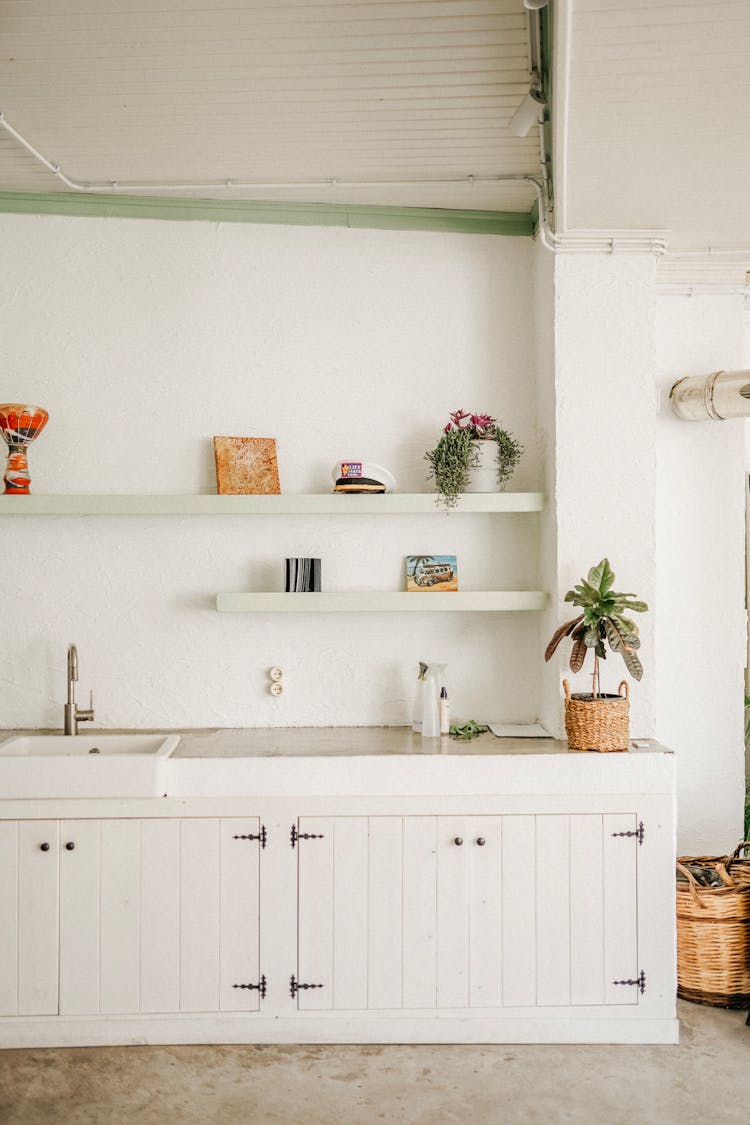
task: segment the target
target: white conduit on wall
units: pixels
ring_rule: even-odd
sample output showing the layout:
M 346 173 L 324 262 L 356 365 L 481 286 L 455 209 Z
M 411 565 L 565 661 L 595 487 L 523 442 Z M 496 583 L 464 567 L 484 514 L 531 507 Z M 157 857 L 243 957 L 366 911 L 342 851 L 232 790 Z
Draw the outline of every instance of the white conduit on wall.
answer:
M 719 371 L 707 376 L 685 377 L 671 387 L 670 398 L 674 411 L 681 419 L 691 421 L 719 420 L 750 417 L 750 370 L 731 372 Z
M 240 190 L 244 191 L 305 188 L 420 186 L 455 184 L 522 182 L 528 183 L 536 193 L 539 211 L 538 237 L 543 246 L 552 251 L 563 249 L 567 252 L 642 252 L 665 254 L 667 246 L 662 238 L 648 234 L 638 235 L 609 235 L 597 232 L 576 234 L 559 238 L 552 230 L 551 208 L 545 182 L 529 174 L 468 175 L 449 178 L 384 180 L 348 180 L 330 178 L 308 181 L 247 181 L 231 179 L 220 181 L 196 183 L 139 183 L 114 180 L 105 182 L 79 182 L 64 173 L 60 166 L 47 158 L 8 122 L 7 118 L 0 111 L 0 125 L 28 152 L 71 191 L 86 193 L 108 192 L 114 194 L 133 192 L 147 193 Z

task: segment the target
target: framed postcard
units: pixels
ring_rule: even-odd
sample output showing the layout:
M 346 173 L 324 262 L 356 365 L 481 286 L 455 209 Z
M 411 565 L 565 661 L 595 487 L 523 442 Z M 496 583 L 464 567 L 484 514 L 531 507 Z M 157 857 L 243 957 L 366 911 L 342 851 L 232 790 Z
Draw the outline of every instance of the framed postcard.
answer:
M 455 555 L 419 555 L 406 557 L 406 587 L 408 592 L 445 592 L 458 590 L 458 582 L 457 559 Z
M 218 494 L 277 494 L 281 493 L 275 439 L 266 438 L 215 436 L 214 441 L 217 481 Z

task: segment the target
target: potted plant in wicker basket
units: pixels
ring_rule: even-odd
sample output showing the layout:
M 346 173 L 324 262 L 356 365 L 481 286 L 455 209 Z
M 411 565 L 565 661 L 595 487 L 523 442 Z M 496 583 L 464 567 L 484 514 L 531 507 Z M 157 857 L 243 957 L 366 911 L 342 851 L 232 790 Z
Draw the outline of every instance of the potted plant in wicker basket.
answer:
M 565 595 L 565 602 L 574 604 L 582 610 L 576 617 L 564 623 L 556 630 L 545 651 L 545 660 L 549 661 L 564 638 L 571 639 L 570 669 L 576 674 L 583 668 L 589 650 L 593 651 L 592 693 L 570 693 L 568 681 L 563 681 L 565 696 L 565 719 L 569 748 L 575 750 L 624 751 L 628 749 L 629 733 L 629 707 L 627 681 L 622 681 L 616 695 L 602 693 L 600 683 L 600 661 L 607 658 L 607 649 L 622 656 L 628 672 L 637 682 L 642 678 L 643 668 L 637 653 L 640 643 L 637 626 L 629 614 L 647 612 L 648 606 L 633 594 L 617 592 L 613 588 L 615 576 L 606 557 L 588 572 L 587 576 Z
M 502 490 L 512 474 L 523 452 L 521 444 L 489 414 L 470 414 L 460 409 L 452 413 L 436 446 L 424 455 L 430 466 L 429 477 L 434 479 L 442 502 L 446 509 L 455 507 L 461 494 L 468 491 L 483 492 Z

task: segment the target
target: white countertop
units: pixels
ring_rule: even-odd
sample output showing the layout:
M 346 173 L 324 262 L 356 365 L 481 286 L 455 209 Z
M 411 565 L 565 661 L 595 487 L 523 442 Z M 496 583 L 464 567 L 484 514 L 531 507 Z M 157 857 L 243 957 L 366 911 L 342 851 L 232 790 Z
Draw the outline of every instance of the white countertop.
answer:
M 156 798 L 183 799 L 288 798 L 295 793 L 304 799 L 346 797 L 365 799 L 375 794 L 402 802 L 411 797 L 470 796 L 479 812 L 482 798 L 500 794 L 504 799 L 531 793 L 577 795 L 674 791 L 674 756 L 654 741 L 625 753 L 568 752 L 567 743 L 549 738 L 500 738 L 488 733 L 466 742 L 447 737 L 423 739 L 408 728 L 343 727 L 339 728 L 252 728 L 169 731 L 181 738 L 172 756 L 154 763 L 153 775 L 140 790 L 130 775 L 137 763 L 135 755 L 130 763 L 121 755 L 108 757 L 0 758 L 8 778 L 0 788 L 0 806 L 4 798 L 42 801 L 47 798 L 77 800 L 82 810 L 84 798 L 144 797 L 144 808 Z M 132 733 L 86 729 L 86 734 Z M 74 815 L 61 807 L 60 815 Z M 0 733 L 1 740 L 14 732 Z
M 131 733 L 147 734 L 162 733 L 179 734 L 180 741 L 170 760 L 218 758 L 291 758 L 448 755 L 461 757 L 525 755 L 567 755 L 581 757 L 580 752 L 569 751 L 565 741 L 551 738 L 497 737 L 489 732 L 467 742 L 447 736 L 424 739 L 407 727 L 320 727 L 216 728 L 157 731 L 100 730 L 87 724 L 80 732 L 85 735 Z M 636 747 L 631 744 L 630 753 L 671 753 L 654 740 L 645 740 Z M 54 733 L 50 731 L 0 731 L 0 742 L 15 735 Z

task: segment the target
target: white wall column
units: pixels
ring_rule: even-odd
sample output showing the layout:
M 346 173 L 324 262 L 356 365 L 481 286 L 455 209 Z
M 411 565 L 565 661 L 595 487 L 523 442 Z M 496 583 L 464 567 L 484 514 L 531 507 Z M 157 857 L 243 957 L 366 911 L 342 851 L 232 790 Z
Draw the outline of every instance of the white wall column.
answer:
M 657 381 L 662 396 L 657 424 L 656 589 L 657 613 L 656 658 L 658 669 L 657 737 L 678 752 L 679 851 L 683 854 L 713 854 L 733 848 L 741 837 L 744 782 L 743 723 L 743 677 L 746 658 L 745 590 L 745 425 L 741 420 L 691 423 L 677 420 L 668 401 L 669 389 L 680 377 L 747 367 L 742 293 L 734 291 L 660 295 L 657 308 Z
M 557 555 L 557 622 L 563 621 L 567 612 L 559 600 L 572 585 L 605 555 L 616 573 L 616 589 L 634 592 L 653 607 L 655 588 L 655 450 L 656 400 L 653 375 L 655 348 L 655 256 L 650 253 L 559 252 L 555 257 L 554 325 Z M 655 614 L 653 610 L 642 618 L 641 655 L 645 673 L 640 685 L 630 680 L 620 658 L 611 653 L 602 670 L 602 689 L 614 693 L 623 678 L 631 684 L 631 734 L 636 737 L 653 735 L 655 702 L 654 637 Z M 543 714 L 543 721 L 556 732 L 561 730 L 560 678 L 567 674 L 575 690 L 590 690 L 590 664 L 575 678 L 567 670 L 568 645 L 547 675 L 555 680 L 556 691 L 544 690 L 546 707 L 557 698 L 557 714 Z

